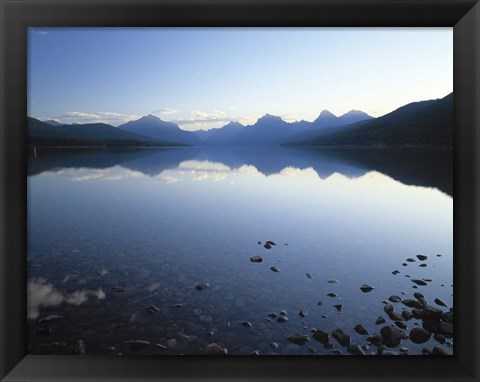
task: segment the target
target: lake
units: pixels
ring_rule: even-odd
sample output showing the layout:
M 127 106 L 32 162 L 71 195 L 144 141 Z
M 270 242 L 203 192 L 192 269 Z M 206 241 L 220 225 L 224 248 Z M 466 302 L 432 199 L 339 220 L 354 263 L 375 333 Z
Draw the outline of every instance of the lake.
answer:
M 268 148 L 182 148 L 174 149 L 100 150 L 37 150 L 37 156 L 28 159 L 28 354 L 67 354 L 80 353 L 95 354 L 204 354 L 210 343 L 209 351 L 221 351 L 230 355 L 244 354 L 315 355 L 349 353 L 332 335 L 325 344 L 313 338 L 315 328 L 330 333 L 337 328 L 351 336 L 351 343 L 363 345 L 365 354 L 376 354 L 377 346 L 366 344 L 368 335 L 358 334 L 353 328 L 359 323 L 372 335 L 396 321 L 408 331 L 426 324 L 422 319 L 394 320 L 384 311 L 388 301 L 397 313 L 412 309 L 391 296 L 416 301 L 413 292 L 421 292 L 430 305 L 447 312 L 453 305 L 453 162 L 451 150 L 319 150 Z M 414 355 L 438 345 L 452 352 L 453 338 L 443 345 L 432 337 L 421 344 L 406 338 L 388 350 Z M 366 283 L 375 289 L 365 293 L 359 288 Z M 287 339 L 297 333 L 302 346 Z M 387 321 L 381 325 L 375 323 L 380 315 Z M 449 307 L 433 303 L 437 297 Z M 262 262 L 252 262 L 253 256 L 261 256 Z M 276 245 L 265 247 L 266 241 L 273 241 Z M 422 262 L 416 255 L 428 256 Z

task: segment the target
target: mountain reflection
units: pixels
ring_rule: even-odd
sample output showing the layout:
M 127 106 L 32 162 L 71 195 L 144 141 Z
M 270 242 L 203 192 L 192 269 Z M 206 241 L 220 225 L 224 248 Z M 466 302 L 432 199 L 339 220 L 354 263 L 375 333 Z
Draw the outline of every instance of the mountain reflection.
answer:
M 230 173 L 237 173 L 268 176 L 275 174 L 291 175 L 300 170 L 312 169 L 322 179 L 338 173 L 350 178 L 357 178 L 373 171 L 381 173 L 406 185 L 436 188 L 449 195 L 453 196 L 453 152 L 446 150 L 335 150 L 268 148 L 209 149 L 193 148 L 177 149 L 81 150 L 38 150 L 37 157 L 29 157 L 28 176 L 49 172 L 62 173 L 72 176 L 75 180 L 102 179 L 112 180 L 145 175 L 151 177 L 155 177 L 166 183 L 174 183 L 179 180 L 176 174 L 189 173 L 194 180 L 223 180 Z

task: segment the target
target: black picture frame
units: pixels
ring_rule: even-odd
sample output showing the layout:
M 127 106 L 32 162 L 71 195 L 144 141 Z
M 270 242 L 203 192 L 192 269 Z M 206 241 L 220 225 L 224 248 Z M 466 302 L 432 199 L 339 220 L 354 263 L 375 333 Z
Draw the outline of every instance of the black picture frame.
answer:
M 0 168 L 0 212 L 1 216 L 0 245 L 0 307 L 0 377 L 2 381 L 134 381 L 149 380 L 172 381 L 208 380 L 253 381 L 316 380 L 479 381 L 479 324 L 479 214 L 480 44 L 480 3 L 471 0 L 379 1 L 308 1 L 302 0 L 264 1 L 220 1 L 212 0 L 142 1 L 126 0 L 110 1 L 0 0 L 1 53 L 0 134 L 1 153 Z M 251 26 L 302 27 L 325 26 L 373 27 L 404 26 L 414 27 L 435 26 L 450 26 L 454 28 L 454 102 L 455 124 L 454 155 L 454 252 L 455 343 L 454 356 L 448 357 L 343 357 L 168 357 L 26 356 L 26 179 L 25 128 L 26 124 L 27 64 L 26 58 L 27 28 L 44 26 Z

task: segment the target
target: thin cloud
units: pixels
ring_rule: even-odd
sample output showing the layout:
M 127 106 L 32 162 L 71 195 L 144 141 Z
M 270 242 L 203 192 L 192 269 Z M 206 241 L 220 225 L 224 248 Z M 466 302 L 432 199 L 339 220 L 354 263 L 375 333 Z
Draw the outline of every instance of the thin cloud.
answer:
M 43 118 L 41 119 L 53 119 L 61 122 L 66 124 L 79 123 L 104 123 L 108 124 L 117 125 L 133 120 L 140 118 L 140 115 L 130 114 L 125 114 L 114 112 L 99 112 L 89 113 L 78 111 L 69 111 L 64 114 L 65 115 Z
M 169 108 L 163 108 L 152 112 L 152 114 L 157 115 L 169 115 L 173 114 L 178 113 L 178 110 Z

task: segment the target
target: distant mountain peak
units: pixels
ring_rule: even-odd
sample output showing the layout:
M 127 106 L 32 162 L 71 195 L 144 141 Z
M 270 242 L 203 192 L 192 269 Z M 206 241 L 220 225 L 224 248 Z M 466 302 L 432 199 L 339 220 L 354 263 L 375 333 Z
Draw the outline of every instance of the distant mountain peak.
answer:
M 241 122 L 235 121 L 231 121 L 226 125 L 223 127 L 243 127 L 245 126 L 240 123 Z
M 148 114 L 148 115 L 141 117 L 140 120 L 149 121 L 158 121 L 165 122 L 162 120 L 158 117 L 152 114 Z
M 320 117 L 335 117 L 337 116 L 328 110 L 324 109 L 325 110 L 322 110 L 319 116 Z
M 342 115 L 344 116 L 366 116 L 371 117 L 368 114 L 360 110 L 353 109 L 349 111 L 346 113 Z

